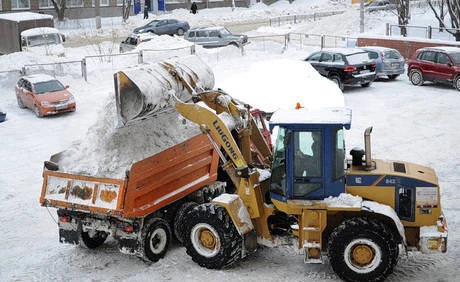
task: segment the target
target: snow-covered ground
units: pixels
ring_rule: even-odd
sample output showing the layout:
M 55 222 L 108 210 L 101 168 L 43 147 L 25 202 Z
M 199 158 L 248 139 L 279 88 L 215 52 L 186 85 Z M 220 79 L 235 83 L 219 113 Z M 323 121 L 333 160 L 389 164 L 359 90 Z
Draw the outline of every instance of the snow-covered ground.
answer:
M 101 61 L 90 71 L 87 83 L 73 70 L 63 67 L 57 76 L 76 97 L 77 111 L 69 114 L 39 119 L 31 111 L 18 109 L 14 93 L 14 86 L 19 76 L 15 73 L 0 74 L 0 108 L 7 112 L 7 120 L 0 124 L 0 154 L 3 165 L 0 175 L 0 221 L 3 227 L 0 237 L 0 281 L 262 281 L 339 281 L 328 263 L 317 265 L 306 265 L 294 246 L 287 243 L 274 248 L 263 247 L 230 269 L 220 270 L 207 270 L 193 263 L 183 247 L 172 245 L 165 258 L 154 264 L 147 264 L 135 257 L 119 253 L 114 240 L 109 240 L 100 248 L 94 251 L 76 246 L 60 244 L 58 239 L 55 210 L 40 207 L 39 200 L 42 182 L 42 164 L 53 154 L 66 149 L 76 140 L 85 138 L 88 128 L 105 115 L 107 101 L 114 97 L 113 74 L 118 68 L 112 62 Z M 458 281 L 460 274 L 458 263 L 460 238 L 459 234 L 460 220 L 458 216 L 460 155 L 457 145 L 460 138 L 460 94 L 449 86 L 436 85 L 412 86 L 404 74 L 394 81 L 377 80 L 368 88 L 355 87 L 346 89 L 344 93 L 345 104 L 353 110 L 352 129 L 346 132 L 348 150 L 356 146 L 363 147 L 363 133 L 365 128 L 372 125 L 372 153 L 375 158 L 411 161 L 435 168 L 442 190 L 442 205 L 449 224 L 448 252 L 444 254 L 424 255 L 417 253 L 403 254 L 389 281 Z M 315 47 L 299 49 L 294 47 L 284 50 L 278 43 L 250 43 L 244 56 L 232 47 L 215 50 L 197 49 L 197 53 L 214 71 L 216 87 L 231 85 L 241 74 L 257 65 L 261 76 L 273 81 L 278 73 L 280 85 L 290 83 L 280 90 L 263 87 L 264 79 L 255 79 L 253 83 L 261 84 L 259 92 L 250 79 L 240 80 L 251 90 L 246 93 L 236 90 L 232 94 L 243 100 L 260 101 L 278 100 L 286 103 L 286 96 L 282 89 L 293 91 L 293 82 L 286 82 L 285 76 L 294 69 L 284 69 L 276 63 L 266 69 L 260 68 L 261 64 L 280 59 L 300 60 L 308 55 Z M 233 21 L 248 23 L 273 16 L 333 9 L 346 9 L 344 14 L 294 26 L 285 26 L 279 29 L 338 35 L 353 35 L 359 33 L 359 12 L 356 5 L 351 6 L 325 0 L 298 0 L 289 5 L 287 1 L 281 1 L 269 7 L 260 4 L 248 9 L 239 8 L 232 12 L 229 8 L 202 10 L 195 16 L 184 10 L 173 11 L 168 16 L 187 19 L 194 25 L 218 24 L 223 25 Z M 17 53 L 0 57 L 0 70 L 19 69 L 30 62 L 49 62 L 55 58 L 41 58 L 28 54 Z M 397 23 L 396 15 L 386 12 L 366 14 L 365 31 L 375 34 L 383 34 L 386 22 Z M 110 41 L 97 46 L 69 47 L 66 52 L 68 58 L 78 58 L 107 51 L 109 47 L 117 48 Z M 68 23 L 64 31 L 68 37 L 79 36 L 85 40 L 94 33 L 85 23 Z M 129 28 L 115 20 L 104 29 L 104 33 L 127 31 L 144 21 L 141 15 L 130 18 Z M 415 24 L 436 25 L 434 18 L 430 18 L 428 10 L 413 10 L 411 20 Z M 306 80 L 297 85 L 298 91 L 321 96 L 324 90 L 312 89 Z M 259 33 L 274 29 L 265 27 L 252 31 Z

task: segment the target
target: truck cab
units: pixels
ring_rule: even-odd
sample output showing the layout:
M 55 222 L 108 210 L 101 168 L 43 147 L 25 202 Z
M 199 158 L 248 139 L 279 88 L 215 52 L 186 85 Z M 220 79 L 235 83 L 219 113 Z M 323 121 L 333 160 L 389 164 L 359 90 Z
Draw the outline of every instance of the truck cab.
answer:
M 275 112 L 270 121 L 270 128 L 275 130 L 277 135 L 273 158 L 270 192 L 271 198 L 284 202 L 290 199 L 313 200 L 320 200 L 331 196 L 335 197 L 345 192 L 345 162 L 344 129 L 350 129 L 351 119 L 351 110 L 344 108 L 328 108 L 326 109 L 289 111 L 289 115 L 284 111 Z M 330 117 L 326 119 L 314 120 L 318 117 Z

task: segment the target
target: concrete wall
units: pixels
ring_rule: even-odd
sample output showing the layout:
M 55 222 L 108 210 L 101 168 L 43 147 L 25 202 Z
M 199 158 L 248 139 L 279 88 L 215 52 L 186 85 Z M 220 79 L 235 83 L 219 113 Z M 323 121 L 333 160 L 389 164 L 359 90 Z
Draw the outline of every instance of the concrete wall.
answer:
M 358 37 L 357 42 L 358 47 L 367 46 L 381 46 L 386 47 L 393 48 L 399 51 L 403 57 L 407 59 L 411 57 L 417 49 L 425 47 L 440 46 L 449 46 L 460 47 L 460 42 L 423 39 L 410 38 L 392 37 L 375 38 L 371 37 Z

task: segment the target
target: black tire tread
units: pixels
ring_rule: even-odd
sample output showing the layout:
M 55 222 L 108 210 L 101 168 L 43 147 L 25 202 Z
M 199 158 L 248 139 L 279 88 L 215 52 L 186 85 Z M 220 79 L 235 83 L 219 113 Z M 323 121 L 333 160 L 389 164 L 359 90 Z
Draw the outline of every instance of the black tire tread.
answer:
M 187 228 L 185 242 L 187 253 L 192 259 L 195 262 L 201 266 L 210 269 L 220 269 L 232 265 L 241 258 L 242 246 L 242 238 L 239 234 L 233 222 L 224 207 L 215 205 L 211 203 L 205 203 L 194 208 L 187 216 Z M 213 227 L 219 235 L 221 242 L 221 248 L 215 256 L 211 257 L 205 257 L 199 254 L 195 249 L 191 241 L 191 231 L 194 226 L 200 223 L 206 223 Z
M 187 214 L 195 207 L 199 204 L 192 202 L 184 202 L 179 208 L 176 212 L 175 219 L 174 217 L 173 232 L 176 239 L 179 243 L 184 244 L 185 223 L 184 219 L 185 219 Z
M 355 282 L 362 281 L 376 282 L 385 280 L 387 276 L 391 274 L 398 260 L 399 251 L 397 241 L 393 232 L 388 226 L 380 221 L 370 218 L 360 217 L 346 220 L 339 225 L 332 233 L 329 239 L 328 246 L 328 255 L 330 263 L 334 271 L 342 280 Z M 346 265 L 344 261 L 344 251 L 348 243 L 353 240 L 360 238 L 369 238 L 376 243 L 382 248 L 382 264 L 378 266 L 375 270 L 369 273 L 360 274 L 355 272 Z
M 156 262 L 160 259 L 164 258 L 167 252 L 171 239 L 171 232 L 170 227 L 167 221 L 161 218 L 150 218 L 144 225 L 141 235 L 141 244 L 140 249 L 142 254 L 142 258 L 152 262 Z M 148 249 L 146 243 L 151 232 L 157 228 L 155 227 L 162 227 L 166 231 L 167 237 L 167 241 L 164 249 L 160 254 L 155 254 Z
M 89 249 L 94 249 L 100 246 L 104 243 L 108 236 L 109 235 L 105 232 L 101 231 L 96 231 L 96 232 L 95 236 L 91 237 L 88 232 L 83 232 L 82 230 L 81 235 L 81 240 L 85 246 Z

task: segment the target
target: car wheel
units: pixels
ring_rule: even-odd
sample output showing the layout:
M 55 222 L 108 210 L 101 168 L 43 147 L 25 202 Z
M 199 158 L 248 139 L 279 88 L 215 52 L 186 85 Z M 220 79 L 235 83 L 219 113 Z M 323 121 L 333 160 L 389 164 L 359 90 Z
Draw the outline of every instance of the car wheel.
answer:
M 335 75 L 334 75 L 330 77 L 330 80 L 334 82 L 339 88 L 339 89 L 343 91 L 344 87 L 344 86 L 339 77 Z
M 419 86 L 423 84 L 423 77 L 422 73 L 418 70 L 416 69 L 414 69 L 410 71 L 410 73 L 409 77 L 412 84 L 415 85 Z
M 361 84 L 362 87 L 369 87 L 371 84 L 371 82 L 369 82 Z
M 39 109 L 35 104 L 34 106 L 34 113 L 35 113 L 37 117 L 43 117 L 43 116 Z
M 180 29 L 177 29 L 177 35 L 181 36 L 184 35 L 184 30 L 182 28 L 178 28 Z
M 22 101 L 19 96 L 16 96 L 18 105 L 21 109 L 25 108 L 25 107 Z
M 459 92 L 460 90 L 460 73 L 459 76 L 458 74 L 454 80 L 454 86 Z
M 388 75 L 389 80 L 394 80 L 400 75 Z

